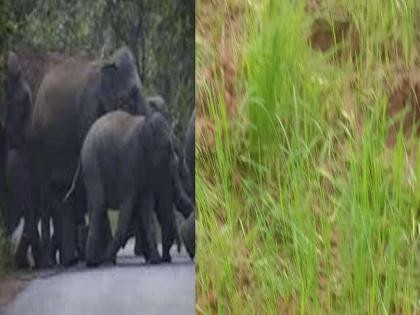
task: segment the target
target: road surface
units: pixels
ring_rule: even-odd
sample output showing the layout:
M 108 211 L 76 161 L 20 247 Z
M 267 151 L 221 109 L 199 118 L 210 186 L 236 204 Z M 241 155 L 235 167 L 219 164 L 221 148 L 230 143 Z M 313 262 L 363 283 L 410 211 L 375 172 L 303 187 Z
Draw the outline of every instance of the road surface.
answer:
M 9 315 L 72 315 L 76 314 L 97 315 L 111 315 L 140 314 L 151 315 L 165 314 L 182 315 L 195 314 L 195 271 L 194 264 L 189 258 L 184 250 L 179 254 L 174 250 L 172 254 L 172 264 L 153 266 L 143 264 L 142 259 L 133 256 L 133 241 L 129 241 L 125 249 L 118 253 L 117 266 L 110 266 L 95 268 L 87 268 L 82 265 L 71 268 L 44 272 L 40 272 L 37 278 L 29 283 L 26 287 L 17 297 L 2 313 Z

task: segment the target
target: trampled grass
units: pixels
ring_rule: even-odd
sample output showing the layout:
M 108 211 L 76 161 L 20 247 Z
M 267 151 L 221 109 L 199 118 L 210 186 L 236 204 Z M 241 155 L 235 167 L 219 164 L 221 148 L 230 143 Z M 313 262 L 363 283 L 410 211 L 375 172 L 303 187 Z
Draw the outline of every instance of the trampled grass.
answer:
M 399 82 L 401 76 L 418 70 L 420 4 L 414 1 L 338 1 L 210 1 L 200 0 L 197 5 L 197 44 L 196 54 L 198 95 L 197 142 L 197 312 L 225 314 L 420 314 L 420 135 L 418 131 L 420 114 L 415 86 Z M 404 98 L 401 104 L 403 111 L 391 115 L 393 93 L 405 87 L 414 96 Z M 330 42 L 328 49 L 316 49 L 321 41 Z M 321 31 L 313 26 L 323 24 Z

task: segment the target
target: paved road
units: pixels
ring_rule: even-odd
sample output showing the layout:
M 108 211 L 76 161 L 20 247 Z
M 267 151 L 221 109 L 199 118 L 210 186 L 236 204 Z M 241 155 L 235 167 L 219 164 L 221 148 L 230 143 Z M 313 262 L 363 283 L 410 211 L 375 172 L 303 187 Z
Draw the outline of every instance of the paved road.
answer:
M 85 315 L 106 315 L 143 314 L 148 315 L 161 314 L 186 315 L 195 313 L 195 272 L 194 263 L 190 260 L 185 252 L 178 253 L 174 251 L 172 255 L 173 263 L 156 266 L 143 265 L 142 259 L 133 257 L 133 242 L 129 242 L 124 250 L 118 254 L 117 266 L 102 267 L 93 269 L 88 269 L 81 265 L 70 269 L 53 272 L 40 273 L 38 278 L 30 282 L 28 286 L 20 293 L 16 299 L 5 311 L 5 315 L 65 315 L 70 314 Z

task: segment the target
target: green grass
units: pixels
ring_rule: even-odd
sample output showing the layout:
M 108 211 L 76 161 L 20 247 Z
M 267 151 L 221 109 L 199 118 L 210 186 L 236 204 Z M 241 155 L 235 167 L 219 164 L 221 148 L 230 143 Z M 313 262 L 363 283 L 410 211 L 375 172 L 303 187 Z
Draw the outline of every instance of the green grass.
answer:
M 260 1 L 259 2 L 219 1 L 219 9 L 207 13 L 217 15 L 214 34 L 224 34 L 231 29 L 220 21 L 241 6 L 242 33 L 219 36 L 221 40 L 230 42 L 240 60 L 235 80 L 241 105 L 232 117 L 226 110 L 223 83 L 226 78 L 222 75 L 205 80 L 199 87 L 202 118 L 210 122 L 214 130 L 203 134 L 204 139 L 214 139 L 214 147 L 199 146 L 197 150 L 197 176 L 196 180 L 198 209 L 197 224 L 197 312 L 202 313 L 233 314 L 420 314 L 420 156 L 419 135 L 414 132 L 403 132 L 398 120 L 387 113 L 389 91 L 386 84 L 394 65 L 402 62 L 407 68 L 418 62 L 415 21 L 420 15 L 415 1 L 324 1 L 324 6 L 315 12 L 307 11 L 303 1 Z M 346 12 L 349 23 L 358 30 L 359 48 L 354 57 L 349 39 L 336 43 L 329 51 L 322 53 L 311 48 L 308 43 L 312 22 L 320 12 L 333 22 L 337 7 Z M 220 65 L 217 43 L 206 42 L 198 27 L 197 54 L 197 69 L 216 68 Z M 198 21 L 212 18 L 199 11 Z M 395 145 L 389 145 L 390 133 L 395 133 Z M 199 9 L 207 1 L 198 2 Z

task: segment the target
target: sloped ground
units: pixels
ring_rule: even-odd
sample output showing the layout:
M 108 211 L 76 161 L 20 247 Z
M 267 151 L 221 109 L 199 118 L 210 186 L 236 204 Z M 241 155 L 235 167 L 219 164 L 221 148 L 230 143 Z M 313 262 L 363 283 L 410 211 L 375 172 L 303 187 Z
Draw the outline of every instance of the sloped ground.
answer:
M 419 96 L 419 29 L 420 7 L 417 1 L 396 2 L 343 0 L 275 1 L 201 0 L 197 3 L 196 29 L 197 105 L 197 233 L 197 312 L 203 314 L 419 314 L 420 233 Z

